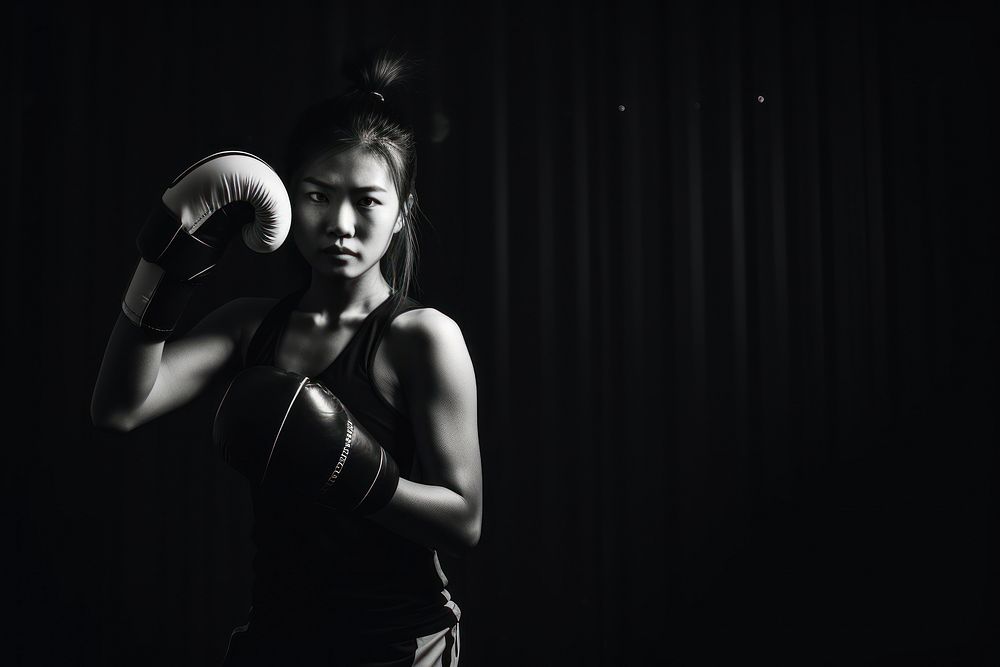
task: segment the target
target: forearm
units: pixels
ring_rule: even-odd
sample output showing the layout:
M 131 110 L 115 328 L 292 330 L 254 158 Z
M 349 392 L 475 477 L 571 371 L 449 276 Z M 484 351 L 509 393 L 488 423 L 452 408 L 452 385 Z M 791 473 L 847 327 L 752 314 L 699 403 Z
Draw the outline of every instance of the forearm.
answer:
M 164 342 L 151 339 L 129 321 L 120 311 L 105 351 L 92 396 L 91 415 L 94 423 L 105 423 L 141 404 L 149 394 L 157 378 L 164 348 Z
M 457 493 L 445 487 L 421 484 L 400 478 L 396 491 L 388 505 L 367 517 L 379 524 L 411 540 L 431 548 L 440 550 L 455 556 L 461 556 L 471 545 L 473 515 L 468 503 Z

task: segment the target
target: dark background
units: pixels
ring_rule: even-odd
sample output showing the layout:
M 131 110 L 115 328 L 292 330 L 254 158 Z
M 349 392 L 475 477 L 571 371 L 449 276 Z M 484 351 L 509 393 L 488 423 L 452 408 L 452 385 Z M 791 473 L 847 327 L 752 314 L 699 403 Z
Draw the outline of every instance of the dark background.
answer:
M 134 238 L 148 209 L 177 173 L 210 151 L 236 147 L 276 159 L 288 123 L 304 104 L 341 87 L 340 64 L 351 49 L 387 43 L 424 59 L 423 77 L 412 98 L 420 134 L 418 188 L 429 223 L 423 226 L 419 299 L 460 322 L 477 370 L 486 509 L 481 543 L 468 558 L 442 560 L 462 611 L 462 665 L 780 664 L 997 664 L 995 461 L 996 234 L 994 154 L 996 24 L 973 4 L 860 2 L 664 3 L 607 2 L 581 7 L 490 1 L 472 9 L 461 3 L 131 3 L 108 9 L 28 3 L 13 6 L 3 24 L 6 89 L 3 292 L 7 385 L 4 481 L 5 665 L 214 665 L 249 607 L 251 516 L 247 484 L 213 452 L 209 433 L 216 391 L 127 435 L 100 432 L 89 424 L 89 402 L 102 354 L 136 258 Z M 181 330 L 235 295 L 283 295 L 291 286 L 286 252 L 260 257 L 234 243 L 219 274 L 192 300 Z

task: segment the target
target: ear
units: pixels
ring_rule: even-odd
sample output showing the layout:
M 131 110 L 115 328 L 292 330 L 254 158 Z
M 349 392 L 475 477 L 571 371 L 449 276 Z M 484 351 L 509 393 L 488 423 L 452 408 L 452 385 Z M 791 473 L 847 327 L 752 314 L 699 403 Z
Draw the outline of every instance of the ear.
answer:
M 393 231 L 393 235 L 402 229 L 404 221 L 404 218 L 408 218 L 413 204 L 414 198 L 413 194 L 411 193 L 402 207 L 398 216 Z

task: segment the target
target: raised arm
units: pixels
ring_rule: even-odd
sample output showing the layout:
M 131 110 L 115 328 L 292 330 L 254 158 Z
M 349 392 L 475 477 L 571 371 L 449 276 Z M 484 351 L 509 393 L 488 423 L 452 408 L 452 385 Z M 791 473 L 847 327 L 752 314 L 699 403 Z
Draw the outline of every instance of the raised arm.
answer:
M 290 202 L 279 177 L 264 161 L 243 151 L 221 151 L 198 161 L 179 175 L 155 204 L 138 234 L 137 247 L 141 256 L 122 301 L 122 307 L 108 343 L 92 397 L 91 416 L 95 425 L 127 431 L 194 398 L 217 373 L 235 360 L 240 340 L 240 324 L 248 303 L 244 299 L 224 305 L 205 318 L 182 340 L 168 342 L 193 291 L 214 269 L 232 238 L 241 235 L 245 245 L 258 252 L 271 252 L 283 243 L 290 225 Z
M 259 299 L 241 298 L 225 303 L 210 313 L 182 337 L 168 342 L 153 340 L 141 329 L 133 325 L 123 313 L 119 314 L 105 351 L 92 396 L 91 417 L 94 425 L 124 432 L 129 431 L 192 400 L 220 374 L 231 373 L 239 367 L 244 324 L 259 310 Z

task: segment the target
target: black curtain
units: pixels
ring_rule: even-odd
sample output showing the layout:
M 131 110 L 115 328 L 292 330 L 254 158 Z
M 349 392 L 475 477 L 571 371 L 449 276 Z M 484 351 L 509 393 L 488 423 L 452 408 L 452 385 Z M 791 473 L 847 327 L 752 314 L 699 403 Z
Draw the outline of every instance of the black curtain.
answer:
M 16 3 L 3 24 L 6 88 L 3 313 L 7 355 L 6 520 L 4 664 L 214 665 L 249 604 L 252 517 L 247 484 L 211 449 L 210 426 L 220 388 L 127 435 L 102 432 L 89 424 L 89 397 L 136 255 L 134 237 L 146 212 L 175 174 L 203 155 L 232 146 L 276 158 L 289 121 L 304 104 L 343 85 L 339 67 L 351 49 L 386 44 L 423 58 L 423 77 L 414 93 L 420 160 L 417 186 L 425 213 L 418 299 L 452 316 L 463 329 L 477 371 L 485 495 L 483 539 L 468 558 L 442 560 L 462 610 L 462 665 L 791 664 L 989 664 L 997 662 L 994 513 L 996 380 L 994 154 L 996 26 L 974 4 L 853 2 L 491 3 L 132 3 L 113 8 Z M 240 295 L 279 296 L 292 287 L 286 250 L 264 257 L 233 244 L 214 280 L 197 292 L 180 333 L 222 302 Z

